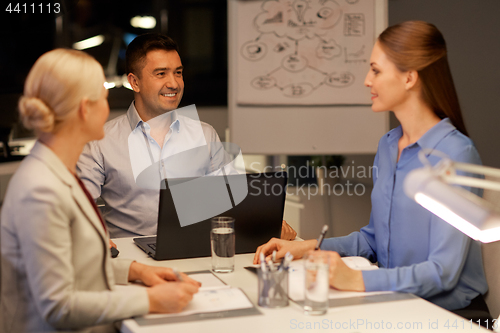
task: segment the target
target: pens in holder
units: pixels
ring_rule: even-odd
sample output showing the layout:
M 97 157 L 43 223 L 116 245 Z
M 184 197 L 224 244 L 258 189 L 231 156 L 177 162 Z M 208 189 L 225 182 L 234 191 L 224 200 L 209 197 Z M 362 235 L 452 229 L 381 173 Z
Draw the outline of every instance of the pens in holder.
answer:
M 317 241 L 317 243 L 315 249 L 315 250 L 319 250 L 322 243 L 325 235 L 328 230 L 328 226 L 326 225 L 324 225 L 322 229 L 321 233 Z
M 183 282 L 183 279 L 181 275 L 180 274 L 180 273 L 177 268 L 174 268 L 172 269 L 176 277 L 176 278 L 179 282 Z
M 258 296 L 259 294 L 258 303 L 261 306 L 273 308 L 286 306 L 289 304 L 288 293 L 288 270 L 283 268 L 283 263 L 280 264 L 279 270 L 276 265 L 271 262 L 270 257 L 266 263 L 263 253 L 260 257 L 261 264 L 261 268 L 258 272 Z

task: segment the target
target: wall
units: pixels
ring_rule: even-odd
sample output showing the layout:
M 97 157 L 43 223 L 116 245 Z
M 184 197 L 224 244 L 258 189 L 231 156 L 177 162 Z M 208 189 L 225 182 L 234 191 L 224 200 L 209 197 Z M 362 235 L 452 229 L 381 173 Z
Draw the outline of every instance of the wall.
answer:
M 497 132 L 500 124 L 500 91 L 498 81 L 500 74 L 500 24 L 498 24 L 498 15 L 500 11 L 500 1 L 494 0 L 468 1 L 460 0 L 389 0 L 389 26 L 407 20 L 423 20 L 434 24 L 443 34 L 447 42 L 450 65 L 459 97 L 466 125 L 470 135 L 476 144 L 484 164 L 490 166 L 500 168 L 500 137 Z

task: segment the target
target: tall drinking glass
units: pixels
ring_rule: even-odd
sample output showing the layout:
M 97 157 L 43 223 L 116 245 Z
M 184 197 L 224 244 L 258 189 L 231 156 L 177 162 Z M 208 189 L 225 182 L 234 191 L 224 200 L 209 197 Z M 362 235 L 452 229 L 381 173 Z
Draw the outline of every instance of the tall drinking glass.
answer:
M 212 217 L 211 241 L 212 261 L 212 271 L 219 273 L 226 273 L 234 271 L 235 240 L 234 224 L 235 220 L 231 217 Z
M 305 271 L 305 301 L 304 308 L 305 314 L 312 315 L 319 315 L 324 314 L 328 311 L 329 301 L 329 257 L 325 252 L 316 251 L 306 255 L 304 259 Z

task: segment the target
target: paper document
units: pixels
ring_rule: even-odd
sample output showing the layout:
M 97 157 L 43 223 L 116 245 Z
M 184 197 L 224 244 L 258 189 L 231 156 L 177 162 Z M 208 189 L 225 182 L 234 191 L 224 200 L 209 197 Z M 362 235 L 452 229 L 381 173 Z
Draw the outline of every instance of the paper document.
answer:
M 347 266 L 351 268 L 351 269 L 360 270 L 374 270 L 379 269 L 377 265 L 373 264 L 367 259 L 363 257 L 357 256 L 353 256 L 349 257 L 343 257 L 341 258 Z M 256 268 L 254 269 L 260 268 L 261 264 L 253 264 L 246 267 L 244 267 L 248 269 L 252 268 Z
M 148 319 L 151 318 L 163 317 L 184 316 L 195 314 L 204 313 L 225 311 L 252 308 L 253 306 L 242 290 L 228 286 L 222 287 L 200 288 L 199 292 L 195 295 L 191 301 L 182 312 L 173 314 L 152 314 L 143 316 Z
M 292 261 L 290 265 L 289 276 L 289 298 L 295 301 L 300 301 L 304 300 L 305 276 L 303 260 Z M 329 291 L 329 299 L 335 299 L 368 296 L 382 294 L 392 292 L 361 292 L 341 291 L 330 288 Z M 342 258 L 350 268 L 360 270 L 369 269 L 367 270 L 378 269 L 378 267 L 371 265 L 367 259 L 359 257 L 346 257 Z
M 342 257 L 342 259 L 346 265 L 352 269 L 357 270 L 375 270 L 379 267 L 373 264 L 367 259 L 363 257 L 355 256 L 351 256 L 353 257 Z
M 205 273 L 195 273 L 189 274 L 190 277 L 202 283 L 202 286 L 190 302 L 182 312 L 173 314 L 152 314 L 144 316 L 144 318 L 173 317 L 176 316 L 185 316 L 194 314 L 216 312 L 252 308 L 253 304 L 249 300 L 242 290 L 230 286 L 225 284 L 211 272 Z

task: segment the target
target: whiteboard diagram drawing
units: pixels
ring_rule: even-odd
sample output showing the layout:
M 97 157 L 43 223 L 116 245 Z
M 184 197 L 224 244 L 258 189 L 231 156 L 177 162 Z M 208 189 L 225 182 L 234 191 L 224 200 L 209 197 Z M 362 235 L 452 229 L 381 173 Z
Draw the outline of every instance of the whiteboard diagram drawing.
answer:
M 238 12 L 237 44 L 239 48 L 237 62 L 237 103 L 253 105 L 297 105 L 370 104 L 370 92 L 364 85 L 364 79 L 369 68 L 369 58 L 374 42 L 374 7 L 373 0 L 273 0 L 246 1 L 238 0 Z

